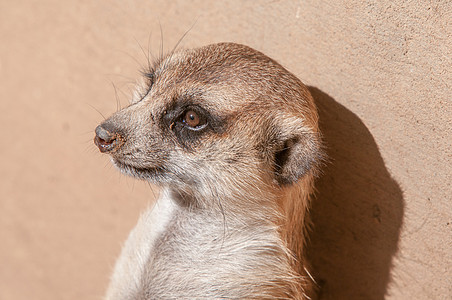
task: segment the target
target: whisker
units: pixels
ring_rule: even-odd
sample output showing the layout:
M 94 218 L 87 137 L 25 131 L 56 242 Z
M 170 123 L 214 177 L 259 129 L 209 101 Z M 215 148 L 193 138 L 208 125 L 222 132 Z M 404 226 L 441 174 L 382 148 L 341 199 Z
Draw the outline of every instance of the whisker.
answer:
M 115 92 L 116 104 L 117 104 L 116 107 L 117 105 L 116 110 L 117 112 L 120 111 L 121 107 L 120 99 L 119 99 L 117 90 L 116 86 L 112 81 L 111 83 L 113 87 Z
M 96 111 L 97 112 L 102 116 L 105 121 L 106 119 L 106 118 L 99 110 L 89 103 L 85 102 L 85 104 L 86 104 Z

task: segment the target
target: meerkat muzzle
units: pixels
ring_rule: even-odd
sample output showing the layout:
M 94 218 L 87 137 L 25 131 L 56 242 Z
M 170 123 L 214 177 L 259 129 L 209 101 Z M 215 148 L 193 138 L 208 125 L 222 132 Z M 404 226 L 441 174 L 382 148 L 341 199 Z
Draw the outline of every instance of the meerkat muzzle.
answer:
M 112 133 L 104 128 L 100 125 L 96 127 L 95 131 L 96 135 L 94 139 L 94 142 L 99 149 L 102 153 L 109 152 L 115 149 L 119 144 L 117 141 L 118 136 L 116 133 Z

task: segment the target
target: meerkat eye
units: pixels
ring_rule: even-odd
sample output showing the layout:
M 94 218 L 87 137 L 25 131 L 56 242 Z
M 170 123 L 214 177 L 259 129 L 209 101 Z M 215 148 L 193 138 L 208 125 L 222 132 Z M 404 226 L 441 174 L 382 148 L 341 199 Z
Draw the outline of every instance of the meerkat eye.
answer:
M 188 127 L 192 129 L 200 129 L 204 128 L 204 125 L 206 125 L 206 121 L 204 117 L 199 113 L 193 110 L 187 110 L 184 114 L 182 120 L 183 123 Z
M 191 110 L 190 110 L 185 113 L 183 121 L 184 123 L 191 127 L 197 127 L 200 123 L 200 118 L 197 113 Z

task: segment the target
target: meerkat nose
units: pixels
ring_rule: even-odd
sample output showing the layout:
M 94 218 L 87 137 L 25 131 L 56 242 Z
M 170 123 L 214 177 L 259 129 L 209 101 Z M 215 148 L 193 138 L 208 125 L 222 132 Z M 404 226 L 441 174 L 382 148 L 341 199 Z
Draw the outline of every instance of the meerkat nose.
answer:
M 100 125 L 96 127 L 95 131 L 96 135 L 94 139 L 94 142 L 101 152 L 109 152 L 113 150 L 117 145 L 116 140 L 116 134 L 110 132 L 104 128 Z

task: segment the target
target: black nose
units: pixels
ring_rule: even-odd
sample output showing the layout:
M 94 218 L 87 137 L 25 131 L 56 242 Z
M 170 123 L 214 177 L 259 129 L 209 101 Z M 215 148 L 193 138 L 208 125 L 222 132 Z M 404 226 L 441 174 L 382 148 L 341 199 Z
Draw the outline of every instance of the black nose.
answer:
M 95 131 L 96 135 L 94 139 L 94 142 L 97 146 L 101 152 L 109 152 L 116 148 L 118 145 L 118 137 L 116 133 L 113 133 L 107 130 L 101 125 L 100 125 L 96 127 Z

